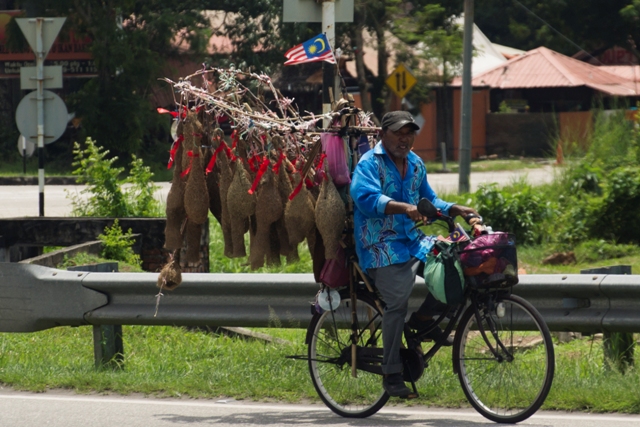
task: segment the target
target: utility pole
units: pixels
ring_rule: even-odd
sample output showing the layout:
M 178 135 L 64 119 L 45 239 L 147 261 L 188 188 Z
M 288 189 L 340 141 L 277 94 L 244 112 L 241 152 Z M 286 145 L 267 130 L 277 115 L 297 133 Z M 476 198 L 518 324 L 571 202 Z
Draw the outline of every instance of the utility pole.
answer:
M 332 48 L 335 52 L 335 0 L 322 0 L 322 32 L 326 33 L 326 36 Z M 323 98 L 323 114 L 326 114 L 332 111 L 330 92 L 330 88 L 334 88 L 335 86 L 334 66 L 324 61 L 322 62 L 323 71 L 323 84 L 322 88 Z M 326 128 L 330 126 L 330 119 L 324 118 L 323 127 Z M 334 92 L 334 97 L 337 95 Z
M 460 127 L 461 125 L 459 148 L 459 194 L 468 193 L 470 188 L 471 137 L 472 109 L 472 92 L 471 79 L 472 57 L 473 26 L 474 16 L 474 0 L 464 0 L 464 27 L 463 50 L 463 68 L 461 98 L 461 114 Z

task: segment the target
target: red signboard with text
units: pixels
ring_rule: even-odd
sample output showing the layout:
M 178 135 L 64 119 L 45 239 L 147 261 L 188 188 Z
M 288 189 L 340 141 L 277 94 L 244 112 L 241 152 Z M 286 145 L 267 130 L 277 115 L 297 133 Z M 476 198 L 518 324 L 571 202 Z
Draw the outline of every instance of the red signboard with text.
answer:
M 89 38 L 80 38 L 75 36 L 72 31 L 67 31 L 64 37 L 58 36 L 51 49 L 45 61 L 45 65 L 59 65 L 63 67 L 63 77 L 91 77 L 96 75 L 96 69 L 89 50 L 91 41 Z M 0 78 L 20 78 L 20 67 L 25 66 L 33 66 L 35 59 L 35 55 L 28 46 L 21 52 L 9 51 L 6 45 L 6 36 L 5 32 L 6 26 L 12 18 L 24 16 L 24 12 L 19 10 L 11 10 L 7 11 L 0 11 Z

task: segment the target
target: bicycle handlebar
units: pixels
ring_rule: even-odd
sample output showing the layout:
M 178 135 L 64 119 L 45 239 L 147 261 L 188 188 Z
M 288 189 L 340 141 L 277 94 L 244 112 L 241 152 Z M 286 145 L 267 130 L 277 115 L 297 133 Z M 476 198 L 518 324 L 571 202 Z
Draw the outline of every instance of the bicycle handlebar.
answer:
M 426 198 L 423 198 L 418 201 L 417 208 L 419 213 L 426 217 L 431 221 L 441 220 L 447 223 L 449 233 L 453 232 L 456 226 L 453 217 L 445 215 L 438 209 Z M 477 230 L 480 232 L 484 231 L 483 220 L 481 216 L 473 214 L 469 214 L 463 218 L 472 228 L 481 227 Z

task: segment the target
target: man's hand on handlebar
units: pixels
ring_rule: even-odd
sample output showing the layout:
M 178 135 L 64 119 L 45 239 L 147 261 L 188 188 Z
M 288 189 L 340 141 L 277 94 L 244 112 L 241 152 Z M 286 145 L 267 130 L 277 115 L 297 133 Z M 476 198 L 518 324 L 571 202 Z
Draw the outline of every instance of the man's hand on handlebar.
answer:
M 479 215 L 475 209 L 469 207 L 457 205 L 453 205 L 449 211 L 451 217 L 462 216 L 467 223 L 472 227 L 473 233 L 472 231 L 473 236 L 478 236 L 478 235 L 486 233 L 486 229 L 483 224 L 483 218 Z
M 476 210 L 470 207 L 463 206 L 454 204 L 449 210 L 449 216 L 453 218 L 460 216 L 464 218 L 468 223 L 472 218 L 476 217 L 480 218 L 480 216 Z
M 385 210 L 385 214 L 389 215 L 392 214 L 406 214 L 409 218 L 415 222 L 421 221 L 426 224 L 428 221 L 427 217 L 424 216 L 418 211 L 417 206 L 407 203 L 394 201 L 392 200 L 387 203 Z
M 424 216 L 418 211 L 417 206 L 413 205 L 407 204 L 407 208 L 405 212 L 408 217 L 415 222 L 421 222 L 424 224 L 428 224 L 428 217 Z

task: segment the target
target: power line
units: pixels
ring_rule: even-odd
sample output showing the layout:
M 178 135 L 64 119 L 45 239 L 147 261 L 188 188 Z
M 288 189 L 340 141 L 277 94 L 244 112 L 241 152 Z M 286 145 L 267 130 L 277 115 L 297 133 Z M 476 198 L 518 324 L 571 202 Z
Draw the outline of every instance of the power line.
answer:
M 529 13 L 551 29 L 552 30 L 559 35 L 564 39 L 576 47 L 580 50 L 585 52 L 590 57 L 597 61 L 600 65 L 604 65 L 602 62 L 592 55 L 585 49 L 567 37 L 547 22 L 525 6 L 518 0 L 513 0 L 514 4 L 515 3 L 524 9 Z

